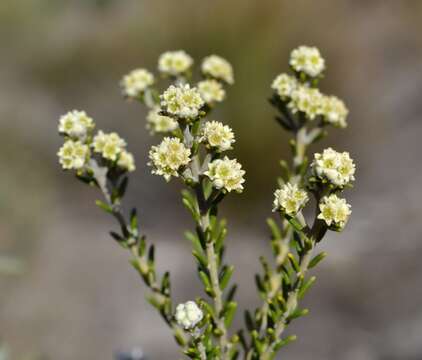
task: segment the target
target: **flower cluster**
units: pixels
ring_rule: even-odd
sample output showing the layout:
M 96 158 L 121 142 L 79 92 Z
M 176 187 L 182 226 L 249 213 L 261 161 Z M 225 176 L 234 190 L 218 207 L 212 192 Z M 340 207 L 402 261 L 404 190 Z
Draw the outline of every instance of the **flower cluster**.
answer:
M 301 46 L 292 51 L 290 58 L 290 64 L 293 69 L 298 73 L 302 72 L 309 76 L 314 77 L 321 75 L 325 68 L 325 61 L 322 57 L 317 47 Z
M 87 163 L 90 157 L 90 153 L 89 146 L 82 143 L 81 141 L 77 140 L 68 139 L 62 146 L 57 154 L 59 158 L 59 161 L 63 169 L 68 170 L 72 169 L 79 170 L 83 168 Z
M 176 307 L 176 311 L 175 318 L 179 325 L 186 329 L 192 329 L 202 320 L 203 316 L 203 312 L 194 301 L 188 301 L 188 302 L 180 304 Z
M 124 76 L 121 82 L 121 86 L 123 90 L 124 95 L 131 98 L 137 98 L 149 87 L 154 84 L 154 78 L 153 74 L 148 71 L 144 69 L 135 69 L 128 74 Z
M 297 88 L 299 84 L 296 78 L 287 74 L 283 73 L 277 76 L 274 80 L 271 87 L 277 93 L 280 98 L 284 100 L 291 97 L 293 91 Z
M 204 101 L 201 96 L 197 88 L 193 87 L 191 88 L 189 84 L 176 86 L 172 85 L 161 95 L 161 108 L 169 114 L 178 118 L 183 119 L 190 120 L 198 117 L 200 110 L 204 105 Z
M 325 197 L 321 200 L 319 204 L 320 214 L 318 215 L 318 219 L 323 220 L 328 226 L 333 228 L 337 230 L 342 230 L 346 224 L 351 214 L 351 206 L 347 203 L 345 199 L 339 198 L 336 194 L 332 194 Z
M 225 96 L 225 91 L 222 85 L 217 81 L 212 79 L 210 80 L 206 80 L 202 81 L 197 84 L 198 90 L 204 102 L 210 105 L 214 104 L 216 102 L 220 102 L 224 100 Z
M 311 120 L 315 120 L 315 117 L 322 114 L 322 106 L 324 98 L 320 91 L 316 88 L 312 88 L 305 86 L 298 86 L 291 94 L 291 101 L 288 105 L 292 112 L 295 113 L 299 111 L 306 114 L 307 118 Z
M 273 212 L 278 210 L 290 216 L 294 216 L 305 206 L 309 199 L 307 193 L 303 190 L 299 189 L 297 184 L 286 183 L 279 189 L 275 191 L 274 196 L 274 201 Z
M 344 128 L 347 126 L 346 120 L 349 111 L 342 100 L 335 96 L 324 96 L 324 99 L 322 103 L 322 114 L 324 118 L 324 121 L 337 127 Z
M 180 142 L 180 139 L 167 137 L 157 146 L 153 146 L 150 151 L 149 156 L 151 162 L 148 164 L 154 168 L 152 172 L 154 174 L 163 176 L 168 182 L 172 176 L 176 177 L 179 175 L 178 171 L 189 163 L 191 159 L 190 158 L 191 151 Z
M 95 126 L 93 119 L 88 116 L 84 111 L 73 110 L 64 115 L 60 117 L 58 129 L 60 134 L 74 138 L 79 139 L 85 138 L 89 132 L 93 130 Z
M 234 134 L 231 128 L 228 126 L 216 121 L 211 121 L 204 124 L 201 133 L 202 135 L 200 139 L 201 142 L 205 143 L 208 148 L 214 149 L 220 152 L 225 151 L 231 149 L 231 145 L 235 142 Z
M 321 153 L 315 153 L 313 162 L 311 165 L 315 176 L 323 180 L 328 180 L 332 184 L 338 187 L 343 187 L 351 183 L 355 179 L 354 176 L 356 168 L 355 165 L 348 152 L 339 153 L 331 148 L 327 148 Z
M 147 129 L 149 129 L 152 134 L 159 133 L 168 133 L 173 131 L 178 128 L 178 123 L 172 118 L 168 116 L 160 115 L 160 108 L 157 107 L 149 111 L 147 118 Z
M 233 70 L 231 65 L 228 61 L 221 57 L 216 55 L 210 55 L 203 60 L 201 68 L 202 72 L 204 76 L 209 77 L 226 82 L 228 84 L 233 84 L 234 82 Z
M 188 72 L 193 63 L 192 57 L 182 50 L 177 51 L 169 51 L 162 54 L 159 58 L 158 64 L 158 68 L 160 72 L 166 75 L 175 76 L 179 76 L 184 74 Z
M 241 164 L 235 159 L 229 159 L 228 157 L 224 157 L 224 159 L 219 159 L 215 160 L 208 164 L 208 170 L 204 173 L 212 182 L 216 189 L 222 189 L 228 192 L 234 191 L 239 192 L 243 191 L 244 176 L 245 172 L 242 168 Z

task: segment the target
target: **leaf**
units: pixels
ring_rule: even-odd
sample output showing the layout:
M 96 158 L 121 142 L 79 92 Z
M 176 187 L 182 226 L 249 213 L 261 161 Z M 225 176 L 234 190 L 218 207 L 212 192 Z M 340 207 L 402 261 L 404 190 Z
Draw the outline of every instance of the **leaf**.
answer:
M 119 198 L 122 198 L 125 194 L 127 189 L 128 181 L 129 180 L 127 176 L 125 176 L 120 183 L 119 187 L 118 188 L 118 194 Z
M 130 216 L 130 226 L 133 231 L 138 230 L 138 223 L 137 212 L 136 208 L 132 208 Z
M 224 321 L 226 328 L 229 328 L 230 327 L 237 309 L 237 303 L 235 302 L 229 302 L 226 306 L 223 316 L 224 317 Z
M 328 254 L 325 252 L 321 252 L 312 259 L 309 263 L 308 268 L 310 269 L 314 267 L 320 263 Z
M 231 301 L 233 300 L 237 290 L 237 285 L 235 284 L 233 285 L 232 285 L 226 296 L 226 301 Z
M 203 284 L 206 288 L 212 288 L 210 280 L 208 276 L 205 272 L 201 271 L 199 271 L 199 276 Z
M 282 238 L 280 230 L 278 226 L 275 221 L 271 218 L 268 218 L 267 221 L 267 223 L 271 231 L 271 232 L 273 239 L 280 239 Z
M 297 336 L 296 335 L 292 335 L 285 338 L 286 339 L 276 341 L 276 342 L 274 346 L 274 351 L 276 352 L 281 349 L 281 348 L 294 341 L 297 340 Z
M 112 212 L 113 214 L 113 210 L 111 206 L 100 200 L 96 200 L 96 205 L 106 212 L 111 214 Z
M 252 331 L 256 328 L 255 322 L 254 321 L 252 317 L 250 312 L 247 309 L 244 313 L 244 316 L 247 329 L 251 332 Z
M 228 266 L 230 267 L 225 266 L 222 271 L 221 273 L 220 280 L 220 286 L 221 290 L 224 290 L 227 286 L 232 276 L 234 270 L 234 266 Z
M 110 234 L 113 239 L 119 242 L 124 242 L 125 240 L 122 236 L 117 233 L 113 231 L 110 231 Z
M 303 284 L 300 289 L 298 293 L 298 298 L 300 299 L 304 298 L 303 297 L 310 288 L 312 287 L 316 280 L 316 278 L 317 277 L 313 276 L 310 278 L 304 283 Z
M 287 320 L 288 322 L 294 319 L 307 315 L 309 312 L 309 310 L 307 309 L 297 309 L 289 316 L 288 316 Z

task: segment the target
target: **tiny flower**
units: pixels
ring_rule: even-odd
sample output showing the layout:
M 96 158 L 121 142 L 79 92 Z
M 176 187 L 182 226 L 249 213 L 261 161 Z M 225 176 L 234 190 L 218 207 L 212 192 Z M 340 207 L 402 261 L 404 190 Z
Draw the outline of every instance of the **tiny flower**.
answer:
M 120 153 L 123 151 L 126 146 L 126 142 L 115 132 L 107 134 L 104 133 L 100 130 L 94 138 L 92 146 L 93 146 L 95 152 L 100 153 L 106 159 L 113 161 L 115 161 Z
M 328 123 L 332 124 L 332 125 L 337 127 L 344 128 L 347 126 L 346 119 L 348 115 L 348 110 L 343 101 L 335 96 L 325 96 L 322 106 L 322 115 L 324 116 L 324 120 Z
M 275 191 L 274 196 L 274 204 L 273 211 L 279 210 L 285 213 L 290 216 L 295 216 L 305 205 L 309 200 L 308 196 L 306 192 L 298 188 L 297 184 L 287 183 L 279 189 Z
M 161 105 L 164 110 L 175 117 L 190 120 L 198 117 L 200 109 L 204 106 L 204 102 L 197 88 L 193 87 L 191 88 L 189 84 L 175 86 L 171 85 L 161 96 Z
M 61 164 L 63 169 L 74 169 L 78 170 L 84 167 L 89 159 L 90 153 L 88 145 L 83 144 L 81 141 L 75 141 L 68 139 L 59 150 L 58 154 L 60 164 Z
M 354 174 L 356 169 L 355 165 L 348 152 L 339 153 L 331 148 L 327 148 L 321 153 L 314 154 L 314 160 L 311 166 L 315 175 L 321 179 L 326 179 L 335 186 L 342 187 L 350 183 L 355 180 Z
M 159 133 L 168 133 L 173 131 L 178 128 L 178 124 L 172 117 L 164 116 L 159 114 L 161 108 L 156 108 L 151 110 L 150 110 L 147 116 L 147 127 L 151 132 L 152 134 Z
M 136 168 L 134 158 L 132 154 L 125 150 L 122 150 L 120 154 L 117 163 L 118 166 L 125 170 L 129 172 L 133 172 Z
M 324 98 L 318 89 L 314 88 L 310 88 L 306 86 L 300 86 L 291 92 L 291 100 L 288 105 L 292 112 L 295 113 L 299 111 L 305 114 L 309 120 L 314 120 L 316 116 L 321 115 L 322 113 L 322 107 Z
M 232 129 L 228 126 L 216 121 L 212 121 L 205 123 L 205 124 L 202 130 L 202 135 L 200 141 L 205 143 L 208 147 L 213 148 L 220 152 L 225 151 L 231 149 L 231 145 L 235 142 L 234 135 Z
M 298 81 L 292 76 L 290 76 L 286 74 L 279 74 L 274 80 L 271 87 L 280 97 L 280 98 L 285 99 L 290 97 L 292 93 L 298 86 Z
M 88 116 L 84 111 L 80 111 L 74 110 L 60 117 L 58 130 L 62 134 L 72 137 L 77 138 L 81 138 L 86 136 L 95 126 L 93 119 Z
M 245 172 L 242 168 L 241 164 L 235 159 L 231 160 L 227 157 L 224 157 L 224 159 L 219 159 L 215 160 L 208 164 L 208 170 L 204 174 L 209 177 L 213 184 L 215 188 L 219 189 L 223 189 L 229 192 L 234 191 L 239 192 L 243 191 L 244 176 Z
M 205 80 L 198 83 L 198 88 L 199 92 L 203 99 L 207 104 L 212 104 L 216 102 L 220 102 L 224 100 L 225 96 L 225 91 L 222 85 L 218 81 L 214 80 L 210 79 L 212 80 Z
M 177 138 L 166 137 L 158 146 L 153 146 L 148 154 L 151 161 L 148 165 L 155 167 L 151 172 L 154 174 L 163 176 L 168 182 L 172 176 L 177 177 L 179 170 L 190 162 L 190 149 L 186 148 L 182 142 Z
M 345 199 L 341 198 L 334 194 L 324 197 L 319 204 L 320 213 L 317 218 L 323 220 L 329 227 L 333 227 L 339 230 L 342 230 L 346 224 L 352 211 L 351 210 L 351 206 L 347 203 Z
M 176 311 L 175 318 L 179 325 L 186 329 L 192 329 L 202 320 L 203 316 L 203 312 L 194 301 L 188 301 L 188 302 L 180 304 L 176 307 Z
M 290 64 L 293 69 L 297 72 L 303 72 L 308 75 L 312 77 L 316 77 L 320 75 L 324 71 L 325 67 L 325 60 L 321 56 L 320 52 L 316 47 L 300 46 L 292 51 L 290 58 Z
M 128 74 L 123 77 L 121 84 L 123 91 L 125 95 L 131 98 L 136 98 L 140 96 L 147 88 L 154 84 L 154 78 L 153 74 L 145 69 L 135 69 Z
M 229 84 L 234 84 L 233 70 L 231 65 L 228 61 L 221 57 L 216 55 L 211 55 L 203 59 L 201 69 L 204 76 L 211 77 L 217 80 L 221 80 Z
M 192 65 L 193 61 L 192 57 L 182 50 L 178 51 L 169 51 L 164 53 L 159 57 L 158 68 L 160 72 L 166 75 L 175 76 L 182 75 L 187 72 Z

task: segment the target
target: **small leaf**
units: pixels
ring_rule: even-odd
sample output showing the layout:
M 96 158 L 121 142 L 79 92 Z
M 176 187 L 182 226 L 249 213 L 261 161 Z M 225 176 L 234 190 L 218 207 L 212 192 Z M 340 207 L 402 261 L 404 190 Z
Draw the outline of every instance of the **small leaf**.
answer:
M 100 200 L 96 200 L 96 205 L 106 212 L 108 213 L 112 213 L 113 211 L 112 207 L 104 202 Z
M 298 294 L 298 298 L 300 299 L 304 298 L 303 297 L 306 293 L 312 286 L 315 282 L 317 277 L 313 276 L 303 284 L 300 289 Z
M 220 277 L 220 286 L 221 290 L 224 290 L 227 286 L 230 280 L 234 270 L 234 266 L 228 266 L 230 267 L 225 266 L 223 269 L 223 270 Z
M 308 266 L 309 268 L 310 269 L 314 267 L 320 263 L 328 254 L 325 252 L 321 252 L 321 253 L 315 256 L 310 262 Z
M 237 307 L 237 303 L 235 302 L 229 302 L 226 306 L 223 316 L 224 317 L 224 321 L 226 328 L 229 328 L 230 327 L 234 317 Z

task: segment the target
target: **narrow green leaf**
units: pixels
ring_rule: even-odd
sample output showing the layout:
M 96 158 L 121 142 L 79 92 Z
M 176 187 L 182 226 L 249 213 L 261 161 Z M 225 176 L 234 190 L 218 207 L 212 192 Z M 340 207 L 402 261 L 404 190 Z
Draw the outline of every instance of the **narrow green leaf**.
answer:
M 309 268 L 310 269 L 314 267 L 320 263 L 328 254 L 325 252 L 321 252 L 313 258 L 310 262 L 308 266 Z
M 267 221 L 267 223 L 271 231 L 271 232 L 273 239 L 280 239 L 282 238 L 280 230 L 278 226 L 272 218 L 268 218 Z
M 228 328 L 230 327 L 234 317 L 237 307 L 237 303 L 235 302 L 231 302 L 227 304 L 223 315 L 226 328 Z
M 303 297 L 310 288 L 312 287 L 316 280 L 316 277 L 314 276 L 312 276 L 302 285 L 299 291 L 298 296 L 299 299 L 302 299 Z
M 234 266 L 228 266 L 230 267 L 225 266 L 223 269 L 223 270 L 220 277 L 220 286 L 221 290 L 224 290 L 227 286 L 230 280 L 234 270 Z
M 104 202 L 100 200 L 96 200 L 96 205 L 106 212 L 108 213 L 112 213 L 113 211 L 112 207 Z

